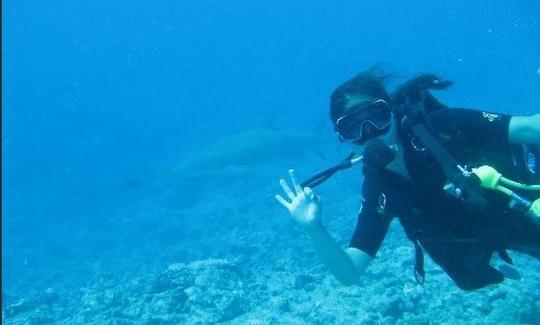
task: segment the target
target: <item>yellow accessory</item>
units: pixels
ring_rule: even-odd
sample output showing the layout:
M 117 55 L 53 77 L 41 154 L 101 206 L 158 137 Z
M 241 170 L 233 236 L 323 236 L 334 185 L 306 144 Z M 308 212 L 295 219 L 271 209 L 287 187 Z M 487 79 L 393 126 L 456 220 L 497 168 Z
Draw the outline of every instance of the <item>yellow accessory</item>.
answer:
M 540 185 L 529 185 L 516 182 L 504 177 L 494 168 L 490 166 L 485 165 L 480 167 L 471 169 L 472 171 L 480 180 L 480 185 L 485 188 L 493 190 L 497 190 L 513 198 L 524 200 L 507 187 L 514 187 L 518 189 L 533 191 L 540 191 Z M 529 212 L 538 217 L 540 217 L 540 198 L 539 198 L 532 202 L 527 201 Z M 506 187 L 502 185 L 509 186 Z
M 531 207 L 530 210 L 533 214 L 533 215 L 540 216 L 540 198 L 538 199 L 537 199 L 533 202 Z

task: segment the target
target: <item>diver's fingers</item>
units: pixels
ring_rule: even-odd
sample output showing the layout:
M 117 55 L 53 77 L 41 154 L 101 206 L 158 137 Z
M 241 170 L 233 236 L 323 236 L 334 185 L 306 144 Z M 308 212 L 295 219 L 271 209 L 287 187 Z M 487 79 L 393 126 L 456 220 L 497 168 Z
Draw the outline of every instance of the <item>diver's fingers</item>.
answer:
M 280 179 L 280 184 L 282 188 L 287 195 L 289 199 L 293 200 L 295 197 L 294 193 L 292 191 L 287 183 L 284 179 Z
M 295 169 L 289 169 L 289 173 L 293 187 L 295 191 L 296 195 L 300 195 L 302 192 L 302 190 L 296 179 Z
M 311 200 L 313 200 L 315 198 L 315 194 L 314 193 L 310 187 L 305 187 L 304 190 L 305 196 Z
M 281 195 L 277 194 L 278 195 L 275 195 L 276 200 L 280 203 L 285 207 L 290 210 L 291 204 L 286 201 Z

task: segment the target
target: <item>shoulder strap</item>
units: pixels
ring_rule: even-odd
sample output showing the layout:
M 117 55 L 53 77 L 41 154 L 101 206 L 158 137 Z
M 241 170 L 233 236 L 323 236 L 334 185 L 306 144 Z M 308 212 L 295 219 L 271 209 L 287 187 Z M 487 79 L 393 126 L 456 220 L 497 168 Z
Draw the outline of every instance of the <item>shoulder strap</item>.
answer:
M 453 184 L 461 193 L 462 198 L 473 211 L 481 211 L 487 206 L 487 202 L 481 193 L 481 189 L 478 182 L 473 175 L 469 176 L 465 176 L 460 168 L 459 164 L 454 158 L 427 129 L 422 123 L 416 123 L 411 126 L 410 130 L 415 139 L 418 140 L 419 144 L 426 148 L 430 154 L 437 162 L 441 167 L 449 182 Z
M 400 102 L 396 107 L 396 112 L 400 120 L 400 131 L 412 137 L 416 143 L 424 147 L 441 167 L 446 177 L 450 183 L 454 195 L 457 193 L 460 198 L 464 200 L 472 211 L 480 211 L 486 207 L 487 203 L 481 192 L 478 180 L 472 175 L 465 175 L 462 169 L 457 161 L 429 130 L 427 126 L 428 122 L 426 118 L 426 98 L 434 98 L 429 93 L 427 88 L 422 89 L 417 86 L 408 98 L 404 92 L 403 88 L 399 94 L 400 98 Z M 425 77 L 422 79 L 417 79 L 416 83 L 421 85 L 428 83 L 424 79 L 431 81 L 432 86 L 437 79 Z M 410 86 L 404 89 L 410 89 Z
M 422 248 L 419 243 L 418 239 L 414 238 L 416 239 L 412 239 L 415 249 L 415 256 L 414 273 L 415 279 L 417 283 L 423 285 L 425 281 L 424 257 L 424 253 Z

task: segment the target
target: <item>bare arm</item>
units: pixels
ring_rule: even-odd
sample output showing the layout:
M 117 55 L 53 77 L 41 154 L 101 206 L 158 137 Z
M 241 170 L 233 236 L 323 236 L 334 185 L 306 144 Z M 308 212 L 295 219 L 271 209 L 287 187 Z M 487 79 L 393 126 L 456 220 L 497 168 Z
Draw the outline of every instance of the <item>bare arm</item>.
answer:
M 372 260 L 370 256 L 358 249 L 350 247 L 345 250 L 336 243 L 323 226 L 318 226 L 307 231 L 314 247 L 322 261 L 341 284 L 348 286 L 356 283 L 359 277 Z
M 540 114 L 536 114 L 529 116 L 515 116 L 510 119 L 509 126 L 509 142 L 514 143 L 533 144 L 540 145 Z

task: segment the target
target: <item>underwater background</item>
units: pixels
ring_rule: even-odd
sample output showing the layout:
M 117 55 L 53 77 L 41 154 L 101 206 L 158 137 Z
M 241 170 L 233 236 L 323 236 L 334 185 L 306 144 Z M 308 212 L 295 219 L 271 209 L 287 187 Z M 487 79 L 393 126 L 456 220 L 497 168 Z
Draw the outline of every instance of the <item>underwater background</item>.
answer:
M 321 264 L 306 237 L 272 196 L 281 191 L 278 181 L 293 166 L 302 179 L 342 159 L 349 152 L 332 131 L 328 115 L 329 95 L 337 85 L 377 62 L 394 76 L 391 86 L 419 72 L 434 72 L 455 82 L 453 88 L 435 95 L 449 106 L 479 108 L 518 115 L 540 111 L 540 1 L 431 0 L 331 1 L 202 1 L 5 0 L 2 8 L 2 322 L 8 324 L 208 324 L 226 322 L 239 324 L 540 324 L 540 262 L 511 252 L 518 273 L 500 285 L 469 293 L 461 292 L 438 267 L 428 260 L 426 285 L 418 286 L 413 278 L 414 249 L 396 223 L 359 286 L 342 287 Z M 324 222 L 334 238 L 346 246 L 352 233 L 360 204 L 361 168 L 353 168 L 336 176 L 315 191 L 324 199 Z

